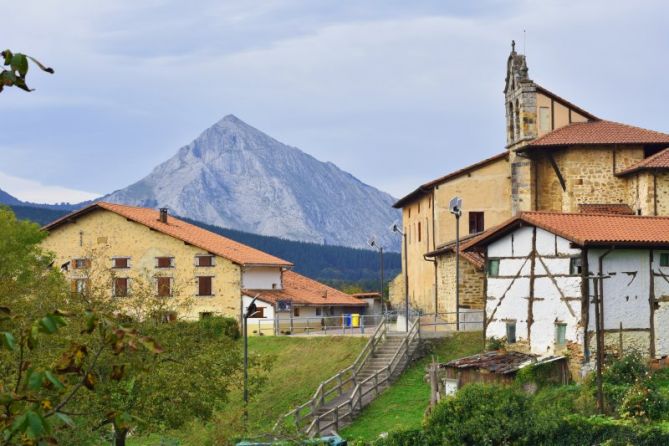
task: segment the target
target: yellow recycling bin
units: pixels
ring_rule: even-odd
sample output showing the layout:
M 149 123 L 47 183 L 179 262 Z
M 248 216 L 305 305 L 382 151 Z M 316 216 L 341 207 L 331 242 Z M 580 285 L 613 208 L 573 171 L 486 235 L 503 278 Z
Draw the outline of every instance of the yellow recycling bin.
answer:
M 351 326 L 354 327 L 359 327 L 360 314 L 357 314 L 355 313 L 351 315 Z

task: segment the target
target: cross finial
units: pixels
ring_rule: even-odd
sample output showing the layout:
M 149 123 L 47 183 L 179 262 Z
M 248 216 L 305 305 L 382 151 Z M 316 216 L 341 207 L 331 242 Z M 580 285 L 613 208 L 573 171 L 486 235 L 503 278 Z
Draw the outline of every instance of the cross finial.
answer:
M 511 47 L 512 45 L 512 52 L 515 52 L 515 40 L 512 40 Z

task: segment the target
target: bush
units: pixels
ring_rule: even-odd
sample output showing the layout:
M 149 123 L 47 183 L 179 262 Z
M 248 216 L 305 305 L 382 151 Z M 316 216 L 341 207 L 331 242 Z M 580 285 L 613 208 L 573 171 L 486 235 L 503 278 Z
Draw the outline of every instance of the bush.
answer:
M 669 407 L 669 403 L 664 395 L 648 381 L 639 382 L 629 388 L 624 397 L 618 410 L 619 415 L 623 418 L 632 419 L 639 421 L 646 421 L 659 420 L 666 417 Z
M 534 423 L 530 397 L 521 390 L 513 387 L 505 387 L 476 384 L 470 384 L 463 388 L 453 397 L 448 398 L 436 407 L 426 424 L 426 430 L 430 437 L 441 440 L 436 444 L 473 445 L 516 444 L 527 444 Z
M 415 446 L 419 445 L 424 446 L 436 446 L 440 443 L 436 443 L 433 439 L 429 439 L 425 432 L 417 429 L 411 429 L 411 430 L 392 432 L 385 438 L 381 438 L 371 443 L 375 446 Z M 363 445 L 366 443 L 362 442 L 363 443 L 352 443 L 355 445 Z
M 241 335 L 240 327 L 236 319 L 229 317 L 210 317 L 199 320 L 199 323 L 204 332 L 215 337 L 223 335 L 234 340 L 239 339 Z

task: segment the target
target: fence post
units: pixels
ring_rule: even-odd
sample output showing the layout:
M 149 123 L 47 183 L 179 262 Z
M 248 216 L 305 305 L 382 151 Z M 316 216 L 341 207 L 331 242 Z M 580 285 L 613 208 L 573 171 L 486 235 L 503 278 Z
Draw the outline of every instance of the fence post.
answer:
M 339 395 L 341 396 L 343 393 L 343 387 L 341 373 L 338 373 L 337 375 L 338 385 Z
M 361 314 L 360 317 L 360 322 L 359 320 L 360 326 L 360 330 L 363 335 L 364 333 L 364 321 L 365 315 Z
M 309 319 L 308 316 L 306 320 L 307 324 L 306 328 L 307 334 L 310 334 L 310 330 Z
M 339 423 L 339 407 L 337 404 L 335 407 L 335 431 L 338 431 Z

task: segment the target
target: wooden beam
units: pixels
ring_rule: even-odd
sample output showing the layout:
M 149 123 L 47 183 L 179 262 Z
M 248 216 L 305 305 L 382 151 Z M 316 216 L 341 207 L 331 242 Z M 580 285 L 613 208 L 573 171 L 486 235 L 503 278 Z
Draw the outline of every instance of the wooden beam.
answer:
M 551 165 L 557 176 L 563 191 L 566 191 L 566 185 L 564 177 L 562 175 L 558 165 L 557 164 L 551 152 L 547 152 L 547 154 L 546 155 Z

